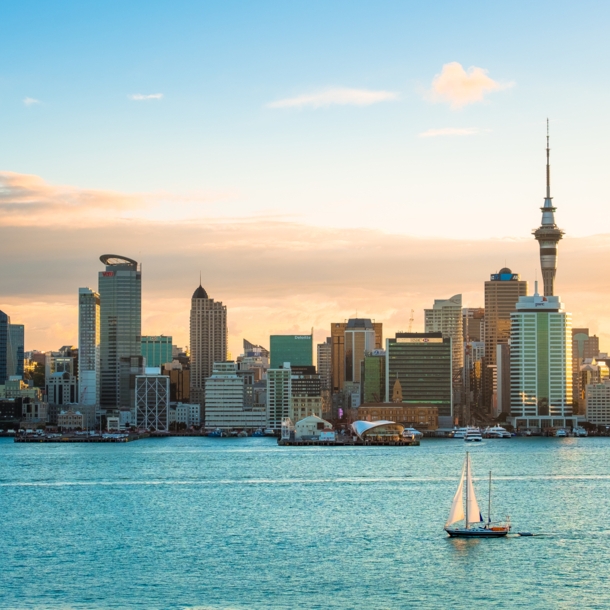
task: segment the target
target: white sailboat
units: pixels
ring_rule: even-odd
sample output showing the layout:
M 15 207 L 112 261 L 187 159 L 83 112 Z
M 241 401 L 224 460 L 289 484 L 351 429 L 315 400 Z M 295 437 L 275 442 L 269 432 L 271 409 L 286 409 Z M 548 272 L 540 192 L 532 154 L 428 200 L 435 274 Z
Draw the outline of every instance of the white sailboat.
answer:
M 484 523 L 475 494 L 472 477 L 469 452 L 467 452 L 458 488 L 454 497 L 449 517 L 443 529 L 452 537 L 500 537 L 505 536 L 511 531 L 510 521 L 499 523 L 492 523 L 491 518 L 491 471 L 489 477 L 488 521 Z M 464 521 L 464 526 L 453 526 L 460 521 Z

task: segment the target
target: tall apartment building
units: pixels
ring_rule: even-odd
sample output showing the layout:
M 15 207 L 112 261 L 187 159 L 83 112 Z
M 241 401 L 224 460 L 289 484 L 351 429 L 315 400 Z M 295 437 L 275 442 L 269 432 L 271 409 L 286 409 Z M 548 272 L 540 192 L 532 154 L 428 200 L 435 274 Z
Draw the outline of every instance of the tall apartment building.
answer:
M 558 296 L 540 296 L 536 288 L 534 296 L 521 296 L 511 317 L 510 358 L 511 384 L 511 422 L 518 428 L 547 429 L 553 427 L 572 426 L 572 350 L 571 315 L 565 311 Z
M 10 331 L 10 317 L 4 312 L 0 310 L 0 384 L 3 384 L 9 378 L 11 354 Z
M 208 297 L 207 293 L 200 284 L 192 296 L 190 316 L 190 401 L 205 406 L 205 387 L 206 379 L 212 375 L 215 362 L 223 362 L 227 360 L 227 342 L 228 338 L 227 321 L 227 308 L 222 303 Z
M 434 333 L 441 332 L 444 338 L 450 338 L 452 343 L 452 372 L 454 384 L 460 384 L 463 366 L 463 330 L 462 307 L 462 294 L 457 294 L 448 299 L 436 299 L 431 309 L 425 309 L 425 333 Z
M 438 408 L 439 426 L 446 428 L 453 426 L 452 341 L 450 337 L 444 337 L 442 331 L 432 333 L 397 333 L 394 338 L 386 340 L 386 397 L 399 396 L 401 402 L 409 406 L 426 407 L 434 407 Z
M 369 347 L 368 351 L 383 348 L 383 324 L 374 322 L 369 319 L 354 318 L 343 323 L 331 323 L 331 356 L 332 378 L 332 393 L 342 392 L 346 381 L 359 383 L 360 372 L 360 364 L 364 358 L 365 346 Z M 374 334 L 374 344 L 370 344 L 371 326 Z
M 269 428 L 277 431 L 281 430 L 282 422 L 290 416 L 292 393 L 292 373 L 288 362 L 281 368 L 267 370 L 267 424 Z
M 172 336 L 167 336 L 162 335 L 158 336 L 141 336 L 141 355 L 146 358 L 146 366 L 153 367 L 160 367 L 173 361 Z
M 101 334 L 100 319 L 100 294 L 87 287 L 79 288 L 78 364 L 79 398 L 78 403 L 84 405 L 100 405 L 100 360 L 101 356 L 100 349 Z
M 101 262 L 105 265 L 105 270 L 98 273 L 98 292 L 100 296 L 100 405 L 103 410 L 114 410 L 125 405 L 121 405 L 121 395 L 125 396 L 128 392 L 121 392 L 120 383 L 120 368 L 121 358 L 128 358 L 141 355 L 141 266 L 134 260 L 118 255 L 107 254 L 100 257 Z
M 270 335 L 270 368 L 277 368 L 285 362 L 289 362 L 297 366 L 313 366 L 313 335 Z
M 589 328 L 572 328 L 572 362 L 573 384 L 573 414 L 583 415 L 585 411 L 585 388 L 582 382 L 580 371 L 585 359 L 590 359 L 597 358 L 600 352 L 599 339 L 597 336 L 589 334 Z
M 515 274 L 508 268 L 502 268 L 499 272 L 490 276 L 490 280 L 485 282 L 484 291 L 485 308 L 484 327 L 485 354 L 483 364 L 483 405 L 489 414 L 491 413 L 493 399 L 493 377 L 496 364 L 497 344 L 508 344 L 511 331 L 511 313 L 514 312 L 519 298 L 527 295 L 527 282 L 520 280 L 519 274 Z
M 320 377 L 321 388 L 322 392 L 331 391 L 332 387 L 332 338 L 328 337 L 325 342 L 317 344 L 317 370 Z

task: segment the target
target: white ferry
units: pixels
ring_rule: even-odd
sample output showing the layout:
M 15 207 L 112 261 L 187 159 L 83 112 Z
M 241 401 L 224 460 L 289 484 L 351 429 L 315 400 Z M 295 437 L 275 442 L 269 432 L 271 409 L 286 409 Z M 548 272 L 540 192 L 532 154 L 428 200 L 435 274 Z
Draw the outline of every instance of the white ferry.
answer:
M 511 438 L 511 433 L 501 426 L 497 425 L 492 427 L 487 427 L 484 432 L 484 436 L 487 438 Z

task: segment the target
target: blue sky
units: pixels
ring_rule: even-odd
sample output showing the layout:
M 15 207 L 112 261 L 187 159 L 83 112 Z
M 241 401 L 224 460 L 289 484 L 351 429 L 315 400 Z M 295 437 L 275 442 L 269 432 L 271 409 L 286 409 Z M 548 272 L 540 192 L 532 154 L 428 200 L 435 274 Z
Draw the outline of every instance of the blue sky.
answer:
M 426 239 L 482 240 L 489 238 L 531 239 L 529 231 L 539 223 L 544 191 L 545 119 L 551 118 L 552 176 L 558 222 L 570 238 L 610 233 L 606 172 L 610 89 L 607 76 L 609 4 L 601 2 L 137 2 L 24 2 L 4 3 L 0 44 L 0 171 L 36 176 L 52 189 L 109 192 L 141 201 L 135 210 L 100 208 L 105 215 L 149 221 L 279 221 L 320 228 L 379 230 L 380 236 L 394 234 Z M 484 70 L 499 88 L 459 108 L 431 98 L 432 81 L 451 62 Z M 273 107 L 272 103 L 339 89 L 381 93 L 387 99 L 367 105 L 333 104 L 325 106 Z M 74 228 L 74 217 L 53 207 L 53 224 Z M 532 242 L 528 278 L 533 281 L 538 246 Z M 32 224 L 40 227 L 51 220 L 32 214 Z M 431 131 L 464 135 L 420 136 Z M 160 98 L 134 100 L 129 97 L 156 95 Z M 449 295 L 421 294 L 427 300 Z

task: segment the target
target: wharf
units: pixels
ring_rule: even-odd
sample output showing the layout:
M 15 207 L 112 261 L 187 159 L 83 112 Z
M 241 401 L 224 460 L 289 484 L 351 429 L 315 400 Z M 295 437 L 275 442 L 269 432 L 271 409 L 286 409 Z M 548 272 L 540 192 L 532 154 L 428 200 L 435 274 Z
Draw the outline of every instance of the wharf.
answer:
M 51 436 L 39 435 L 15 436 L 14 442 L 19 443 L 124 443 L 140 439 L 140 435 L 134 434 L 129 435 L 107 436 L 63 435 Z
M 290 440 L 281 438 L 277 441 L 279 446 L 289 446 L 293 447 L 312 446 L 344 447 L 349 446 L 395 446 L 400 447 L 415 446 L 419 446 L 421 442 L 417 439 L 408 439 L 396 441 L 383 441 L 342 439 L 338 439 L 334 441 L 322 440 L 300 440 L 292 439 Z

